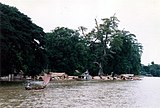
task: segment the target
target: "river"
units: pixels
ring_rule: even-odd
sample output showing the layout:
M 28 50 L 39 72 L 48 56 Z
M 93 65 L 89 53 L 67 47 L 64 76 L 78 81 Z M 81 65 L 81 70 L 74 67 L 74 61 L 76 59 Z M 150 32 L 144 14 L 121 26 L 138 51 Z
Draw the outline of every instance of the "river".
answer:
M 17 84 L 8 86 L 4 85 L 0 85 L 0 108 L 160 108 L 160 78 L 152 77 L 145 77 L 141 79 L 143 80 L 135 81 L 66 81 L 50 82 L 46 89 L 40 90 L 25 90 L 23 84 Z

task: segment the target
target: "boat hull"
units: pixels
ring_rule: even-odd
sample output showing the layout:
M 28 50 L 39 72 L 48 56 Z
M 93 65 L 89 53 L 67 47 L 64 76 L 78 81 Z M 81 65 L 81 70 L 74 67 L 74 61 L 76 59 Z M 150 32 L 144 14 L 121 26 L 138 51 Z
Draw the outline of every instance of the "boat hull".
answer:
M 44 84 L 42 81 L 31 81 L 33 82 L 28 82 L 25 87 L 26 90 L 34 90 L 43 89 L 47 86 L 45 85 Z

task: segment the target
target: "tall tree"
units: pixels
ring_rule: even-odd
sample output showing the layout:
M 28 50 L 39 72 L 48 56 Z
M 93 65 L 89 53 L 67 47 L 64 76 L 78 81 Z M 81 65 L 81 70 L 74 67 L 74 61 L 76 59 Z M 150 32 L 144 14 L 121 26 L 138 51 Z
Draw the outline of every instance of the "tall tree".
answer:
M 111 71 L 115 71 L 118 74 L 126 73 L 130 73 L 139 74 L 141 64 L 141 60 L 142 46 L 140 43 L 139 44 L 135 38 L 135 35 L 130 33 L 130 32 L 122 30 L 123 31 L 119 31 L 118 36 L 120 40 L 122 40 L 121 46 L 117 49 L 117 46 L 115 49 L 115 45 L 116 45 L 114 42 L 115 38 L 111 44 L 111 48 L 115 53 L 113 54 L 113 58 L 111 58 L 112 66 L 113 70 Z
M 80 36 L 78 32 L 74 30 L 62 27 L 58 27 L 51 32 L 53 33 L 47 33 L 46 40 L 47 38 L 47 43 L 46 45 L 48 53 L 49 63 L 49 64 L 48 68 L 53 70 L 51 71 L 64 71 L 69 74 L 72 75 L 74 74 L 75 70 L 84 71 L 86 67 L 87 57 L 87 47 L 84 40 Z
M 96 28 L 94 29 L 86 35 L 86 40 L 88 40 L 88 45 L 90 48 L 90 55 L 92 55 L 93 59 L 90 59 L 94 62 L 97 62 L 102 65 L 102 69 L 100 70 L 103 70 L 105 74 L 111 74 L 111 72 L 113 72 L 117 74 L 126 73 L 131 73 L 138 74 L 140 69 L 140 62 L 142 50 L 142 45 L 139 43 L 137 41 L 134 34 L 131 34 L 130 32 L 118 29 L 118 24 L 119 20 L 114 16 L 113 16 L 109 18 L 102 19 L 103 24 L 98 24 L 98 22 L 99 21 L 95 20 L 96 24 Z
M 95 20 L 96 25 L 95 29 L 93 29 L 90 33 L 89 32 L 87 36 L 91 38 L 89 38 L 90 40 L 90 44 L 89 42 L 90 46 L 89 44 L 91 52 L 91 53 L 95 55 L 95 59 L 94 60 L 100 64 L 102 65 L 102 70 L 104 70 L 106 74 L 106 69 L 103 68 L 107 67 L 108 63 L 108 59 L 111 55 L 111 53 L 113 53 L 110 49 L 110 43 L 113 39 L 118 30 L 118 25 L 119 19 L 118 21 L 117 17 L 113 16 L 112 17 L 103 19 L 102 20 L 103 23 L 101 24 L 100 25 L 96 19 Z M 119 43 L 117 42 L 117 44 L 121 44 Z M 120 39 L 119 41 L 121 41 Z M 102 71 L 101 73 L 103 73 Z
M 45 33 L 44 33 L 42 28 L 33 23 L 32 23 L 31 19 L 19 11 L 18 10 L 17 8 L 6 5 L 0 3 L 0 10 L 1 22 L 0 29 L 1 33 L 0 37 L 1 43 L 0 42 L 1 52 L 1 67 L 2 75 L 7 75 L 14 72 L 15 71 L 20 72 L 18 71 L 22 70 L 27 74 L 31 75 L 35 75 L 41 72 L 45 65 L 45 52 L 44 47 L 45 43 L 44 38 Z

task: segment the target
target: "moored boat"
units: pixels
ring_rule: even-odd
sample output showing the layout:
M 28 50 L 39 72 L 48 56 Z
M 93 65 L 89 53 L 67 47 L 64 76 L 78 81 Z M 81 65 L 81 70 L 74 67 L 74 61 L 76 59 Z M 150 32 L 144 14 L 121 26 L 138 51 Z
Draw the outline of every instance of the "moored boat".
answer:
M 77 76 L 79 77 L 75 79 L 79 81 L 84 81 L 91 80 L 93 78 L 91 77 L 93 76 L 89 75 L 88 69 L 87 71 L 82 74 L 83 75 Z

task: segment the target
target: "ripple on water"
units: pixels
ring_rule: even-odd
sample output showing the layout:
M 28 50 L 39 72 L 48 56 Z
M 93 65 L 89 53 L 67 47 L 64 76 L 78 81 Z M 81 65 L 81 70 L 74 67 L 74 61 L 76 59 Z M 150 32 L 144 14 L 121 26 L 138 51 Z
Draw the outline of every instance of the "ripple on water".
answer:
M 75 81 L 53 82 L 48 85 L 48 87 L 43 90 L 34 90 L 28 91 L 24 90 L 22 86 L 10 87 L 6 87 L 4 88 L 0 87 L 0 107 L 5 108 L 34 108 L 87 108 L 139 108 L 159 108 L 160 104 L 160 87 L 159 82 L 160 84 L 160 78 L 144 78 L 143 80 L 139 81 Z

